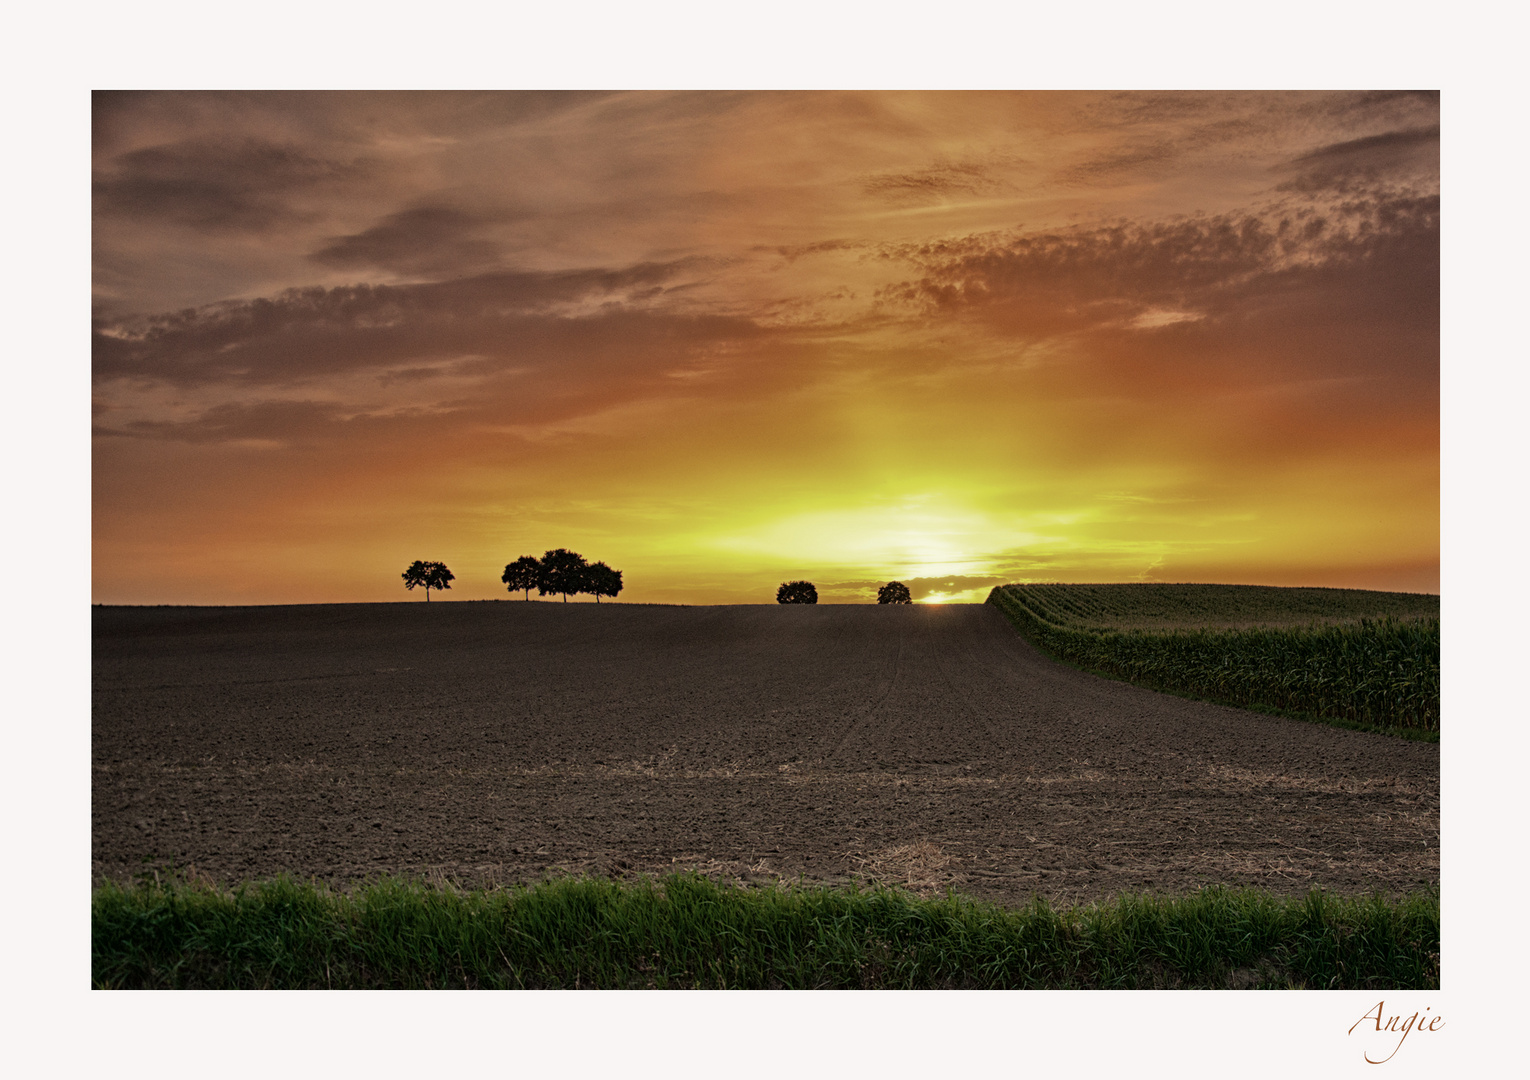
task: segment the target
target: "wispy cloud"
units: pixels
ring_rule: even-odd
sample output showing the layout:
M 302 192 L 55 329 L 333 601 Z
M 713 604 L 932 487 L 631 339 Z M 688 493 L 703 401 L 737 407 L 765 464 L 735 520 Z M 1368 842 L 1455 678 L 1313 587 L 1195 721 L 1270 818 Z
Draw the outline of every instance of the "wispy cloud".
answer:
M 1281 171 L 1297 173 L 1295 177 L 1279 185 L 1279 190 L 1311 194 L 1329 191 L 1350 192 L 1362 187 L 1374 187 L 1385 178 L 1406 181 L 1415 179 L 1415 174 L 1424 173 L 1437 184 L 1440 128 L 1436 125 L 1393 131 L 1330 144 L 1301 155 L 1279 167 Z
M 692 263 L 675 263 L 548 273 L 504 271 L 450 281 L 397 286 L 371 285 L 287 290 L 269 299 L 224 303 L 102 327 L 94 335 L 94 371 L 97 382 L 117 379 L 148 380 L 188 386 L 220 382 L 242 385 L 300 385 L 360 369 L 386 371 L 471 354 L 515 364 L 544 357 L 560 348 L 597 354 L 613 343 L 612 335 L 628 335 L 634 345 L 653 336 L 677 341 L 696 336 L 680 328 L 699 324 L 734 337 L 750 328 L 718 319 L 690 320 L 646 314 L 633 308 L 659 293 Z
M 333 160 L 295 145 L 276 143 L 252 137 L 206 137 L 143 148 L 123 154 L 99 167 L 95 181 L 98 214 L 127 216 L 139 220 L 157 220 L 206 232 L 263 232 L 312 218 L 312 214 L 291 199 L 292 194 L 360 176 L 367 168 L 365 162 Z
M 986 235 L 885 249 L 884 257 L 920 267 L 922 276 L 882 288 L 880 297 L 934 311 L 976 311 L 1020 332 L 1054 333 L 1129 320 L 1140 326 L 1164 325 L 1152 312 L 1166 310 L 1182 313 L 1176 320 L 1246 304 L 1262 290 L 1273 296 L 1288 293 L 1306 275 L 1310 286 L 1331 285 L 1332 274 L 1351 274 L 1354 286 L 1381 277 L 1390 291 L 1398 276 L 1415 278 L 1426 295 L 1438 282 L 1438 199 L 1377 196 L 1326 209 L 1275 205 L 1256 212 L 1040 233 Z M 1374 294 L 1355 306 L 1359 315 L 1384 299 Z
M 485 221 L 480 217 L 449 206 L 429 205 L 398 211 L 360 233 L 331 238 L 328 244 L 309 256 L 316 262 L 338 267 L 385 270 L 408 274 L 433 274 L 469 271 L 492 265 L 501 259 L 501 246 L 481 236 Z
M 192 419 L 180 421 L 134 419 L 121 426 L 98 425 L 94 434 L 147 439 L 164 439 L 193 443 L 236 443 L 286 446 L 308 439 L 346 420 L 344 408 L 336 403 L 308 401 L 263 401 L 251 403 L 227 403 L 211 407 Z
M 1012 185 L 990 164 L 969 161 L 961 162 L 937 163 L 915 171 L 872 175 L 863 181 L 862 188 L 867 195 L 897 202 L 925 202 L 961 195 L 973 195 L 1012 189 Z

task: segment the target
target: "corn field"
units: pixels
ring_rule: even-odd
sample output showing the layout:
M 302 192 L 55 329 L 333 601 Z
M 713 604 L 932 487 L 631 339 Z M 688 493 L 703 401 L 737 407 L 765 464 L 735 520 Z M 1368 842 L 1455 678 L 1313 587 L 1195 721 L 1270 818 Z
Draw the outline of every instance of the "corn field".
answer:
M 1440 625 L 1437 613 L 1409 618 L 1390 613 L 1302 625 L 1250 626 L 1236 629 L 1176 626 L 1164 630 L 1083 625 L 1104 620 L 1099 597 L 1104 590 L 1130 590 L 1138 586 L 1008 586 L 995 587 L 988 598 L 1037 646 L 1072 664 L 1154 689 L 1181 693 L 1239 707 L 1256 707 L 1380 728 L 1438 733 L 1440 728 Z M 1205 622 L 1213 624 L 1245 619 L 1247 613 L 1206 611 Z M 1175 622 L 1149 607 L 1135 609 L 1142 621 Z M 1185 590 L 1255 588 L 1228 586 L 1164 586 Z M 1070 597 L 1068 591 L 1089 590 Z
M 1414 619 L 1439 616 L 1439 596 L 1431 594 L 1390 593 L 1365 590 L 1208 584 L 1125 583 L 1121 584 L 1034 584 L 1006 586 L 1036 615 L 1057 625 L 1100 630 L 1245 628 L 1257 626 L 1305 626 L 1315 623 L 1352 623 L 1364 618 Z

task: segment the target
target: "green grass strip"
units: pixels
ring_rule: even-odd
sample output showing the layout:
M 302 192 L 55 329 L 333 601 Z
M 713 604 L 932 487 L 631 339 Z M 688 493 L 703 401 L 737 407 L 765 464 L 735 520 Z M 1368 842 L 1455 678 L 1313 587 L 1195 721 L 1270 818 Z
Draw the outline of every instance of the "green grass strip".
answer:
M 926 901 L 892 889 L 743 888 L 687 874 L 634 883 L 569 878 L 509 889 L 467 892 L 388 878 L 348 894 L 284 878 L 227 889 L 176 879 L 97 887 L 92 896 L 92 984 L 98 988 L 698 988 L 726 989 L 903 988 L 1253 988 L 1433 989 L 1439 986 L 1439 895 L 1345 899 L 1314 892 L 1302 900 L 1212 887 L 1180 899 L 1130 895 L 1114 903 L 1055 910 L 1042 899 L 1012 910 L 954 895 Z
M 988 597 L 1028 640 L 1053 656 L 1090 671 L 1151 688 L 1245 708 L 1257 709 L 1437 742 L 1440 729 L 1440 619 L 1401 620 L 1387 617 L 1348 624 L 1237 630 L 1104 631 L 1063 626 L 1041 611 L 1033 610 L 1021 588 L 999 586 Z

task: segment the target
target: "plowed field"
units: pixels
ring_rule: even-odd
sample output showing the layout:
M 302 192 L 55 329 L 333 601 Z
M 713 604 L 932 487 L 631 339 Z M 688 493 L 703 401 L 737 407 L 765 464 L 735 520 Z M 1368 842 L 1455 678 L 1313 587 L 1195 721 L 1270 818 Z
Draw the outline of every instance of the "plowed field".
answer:
M 661 607 L 501 601 L 231 608 L 94 608 L 92 874 L 120 879 L 169 862 L 229 882 L 286 872 L 342 885 L 386 871 L 485 886 L 577 872 L 621 877 L 684 868 L 741 880 L 884 881 L 927 893 L 948 888 L 1013 904 L 1038 893 L 1062 904 L 1143 889 L 1176 894 L 1211 882 L 1299 894 L 1318 884 L 1343 893 L 1414 890 L 1439 881 L 1439 747 L 1189 701 L 1086 675 L 1042 657 L 989 605 Z

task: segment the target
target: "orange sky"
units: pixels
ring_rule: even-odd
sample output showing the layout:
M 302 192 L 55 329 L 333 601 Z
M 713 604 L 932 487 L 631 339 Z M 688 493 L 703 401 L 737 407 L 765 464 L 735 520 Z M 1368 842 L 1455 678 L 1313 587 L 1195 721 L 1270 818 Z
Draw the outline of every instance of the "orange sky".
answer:
M 917 599 L 980 599 L 1002 581 L 1215 581 L 1439 591 L 1439 102 L 1431 94 L 899 93 L 371 94 L 105 94 L 95 100 L 93 596 L 104 603 L 246 603 L 407 600 L 399 575 L 412 559 L 445 560 L 457 575 L 449 599 L 507 597 L 498 575 L 513 558 L 565 546 L 624 571 L 623 602 L 771 602 L 779 581 L 809 577 L 825 602 L 867 602 L 892 577 L 909 583 Z

